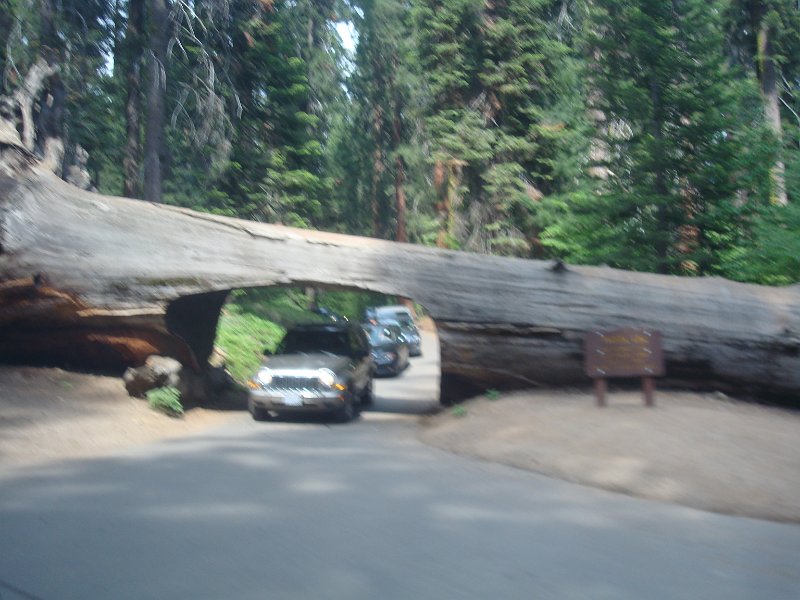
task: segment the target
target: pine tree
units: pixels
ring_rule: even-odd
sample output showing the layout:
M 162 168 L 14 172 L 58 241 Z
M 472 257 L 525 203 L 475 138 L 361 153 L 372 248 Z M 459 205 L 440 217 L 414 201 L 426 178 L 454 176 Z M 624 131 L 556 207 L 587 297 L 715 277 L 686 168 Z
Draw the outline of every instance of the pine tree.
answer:
M 793 116 L 800 122 L 799 114 L 793 111 L 786 98 L 800 93 L 800 6 L 793 0 L 731 0 L 726 14 L 730 37 L 731 53 L 736 61 L 754 73 L 758 80 L 763 97 L 767 123 L 779 141 L 784 139 L 784 119 Z M 773 165 L 772 179 L 773 183 L 772 197 L 775 204 L 784 205 L 790 200 L 787 186 L 786 161 L 793 167 L 795 156 L 781 156 L 781 154 L 795 154 L 796 148 L 786 144 Z M 796 187 L 793 194 L 800 194 Z
M 579 92 L 572 75 L 576 72 L 568 48 L 556 34 L 555 15 L 561 3 L 544 0 L 496 0 L 485 4 L 463 0 L 442 2 L 421 2 L 416 11 L 420 54 L 430 96 L 429 115 L 425 122 L 431 142 L 434 178 L 442 224 L 437 244 L 485 252 L 527 256 L 538 251 L 537 205 L 544 195 L 557 191 L 564 182 L 561 164 L 569 162 L 569 139 L 574 136 L 581 118 L 563 112 L 563 99 Z
M 287 34 L 288 29 L 284 21 L 289 15 L 282 3 L 276 3 L 267 8 L 257 2 L 244 7 L 236 20 L 238 28 L 234 36 L 233 84 L 239 95 L 242 105 L 242 115 L 232 142 L 231 160 L 213 194 L 209 209 L 264 221 L 305 227 L 318 226 L 323 219 L 322 199 L 329 186 L 322 169 L 323 148 L 317 137 L 318 117 L 307 112 L 311 92 L 307 77 L 307 64 L 296 54 L 297 46 Z
M 376 237 L 391 237 L 400 241 L 407 241 L 407 154 L 414 117 L 410 114 L 414 76 L 411 72 L 413 59 L 407 3 L 402 0 L 365 0 L 359 4 L 359 42 L 355 58 L 354 71 L 348 83 L 353 98 L 352 109 L 354 117 L 350 121 L 351 135 L 359 140 L 358 160 L 359 170 L 353 174 L 359 184 L 352 191 L 358 206 L 369 214 L 369 233 Z
M 672 273 L 698 274 L 719 272 L 723 254 L 739 242 L 746 225 L 745 214 L 750 208 L 738 201 L 741 193 L 764 183 L 751 177 L 752 166 L 763 162 L 764 143 L 749 145 L 752 141 L 763 142 L 761 117 L 753 112 L 752 94 L 726 67 L 719 6 L 698 0 L 670 3 L 656 1 L 606 0 L 595 2 L 590 29 L 593 36 L 590 52 L 597 57 L 603 109 L 607 117 L 606 140 L 610 149 L 610 177 L 604 194 L 580 196 L 579 201 L 567 207 L 561 223 L 551 229 L 546 242 L 565 251 L 570 248 L 569 238 L 581 239 L 580 247 L 567 257 L 587 262 L 605 262 L 617 267 Z
M 565 109 L 570 97 L 580 97 L 580 89 L 575 78 L 576 68 L 570 50 L 557 34 L 554 14 L 561 4 L 545 0 L 495 0 L 487 5 L 482 14 L 482 62 L 479 76 L 483 95 L 482 110 L 484 120 L 493 132 L 492 157 L 481 176 L 485 193 L 483 236 L 487 250 L 494 253 L 528 255 L 537 249 L 539 228 L 536 215 L 540 199 L 561 191 L 571 176 L 568 165 L 580 135 L 581 117 L 575 106 Z

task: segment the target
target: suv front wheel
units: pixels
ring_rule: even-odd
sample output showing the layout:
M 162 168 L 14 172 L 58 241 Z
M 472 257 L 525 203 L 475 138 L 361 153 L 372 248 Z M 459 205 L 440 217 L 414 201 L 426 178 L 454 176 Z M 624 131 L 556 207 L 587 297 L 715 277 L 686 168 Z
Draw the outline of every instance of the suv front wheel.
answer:
M 272 417 L 268 410 L 258 406 L 252 406 L 250 410 L 253 420 L 258 421 L 265 421 L 272 420 Z
M 355 419 L 359 413 L 354 400 L 352 392 L 347 395 L 342 406 L 338 408 L 334 414 L 336 421 L 340 423 L 347 423 Z
M 371 376 L 361 393 L 360 397 L 360 401 L 362 406 L 369 406 L 373 404 L 374 397 L 373 386 L 373 380 Z

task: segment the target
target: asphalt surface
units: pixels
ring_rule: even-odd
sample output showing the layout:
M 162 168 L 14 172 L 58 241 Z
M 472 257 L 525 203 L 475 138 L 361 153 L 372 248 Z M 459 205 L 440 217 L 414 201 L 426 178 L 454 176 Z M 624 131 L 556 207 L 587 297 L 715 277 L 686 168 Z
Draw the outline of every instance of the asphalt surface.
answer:
M 351 425 L 330 425 L 322 421 L 255 423 L 244 414 L 205 434 L 159 442 L 97 460 L 56 462 L 29 470 L 0 468 L 0 599 L 82 600 L 93 599 L 437 599 L 687 599 L 796 599 L 800 597 L 800 527 L 715 514 L 613 494 L 490 463 L 480 462 L 429 448 L 416 440 L 416 413 L 425 413 L 435 401 L 435 364 L 417 361 L 400 379 L 378 381 L 376 406 Z

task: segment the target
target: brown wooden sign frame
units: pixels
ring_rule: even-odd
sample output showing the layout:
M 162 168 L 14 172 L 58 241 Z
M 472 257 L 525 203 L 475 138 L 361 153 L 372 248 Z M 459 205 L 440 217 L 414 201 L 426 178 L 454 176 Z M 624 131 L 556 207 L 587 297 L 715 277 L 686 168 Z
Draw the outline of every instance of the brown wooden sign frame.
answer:
M 645 404 L 651 407 L 655 405 L 654 397 L 655 391 L 655 377 L 662 376 L 666 373 L 661 331 L 630 327 L 607 331 L 594 330 L 585 336 L 584 368 L 586 374 L 594 380 L 594 388 L 598 406 L 606 406 L 607 381 L 609 377 L 641 377 Z

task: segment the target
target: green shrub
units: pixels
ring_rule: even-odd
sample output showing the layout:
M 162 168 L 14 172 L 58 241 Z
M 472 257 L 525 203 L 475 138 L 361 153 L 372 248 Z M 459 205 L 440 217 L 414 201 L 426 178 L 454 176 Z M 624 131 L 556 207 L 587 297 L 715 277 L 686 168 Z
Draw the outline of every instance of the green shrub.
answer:
M 494 389 L 488 389 L 485 394 L 486 398 L 491 401 L 495 401 L 499 399 L 501 395 L 501 394 L 498 390 Z
M 149 390 L 146 395 L 149 405 L 152 409 L 160 411 L 172 417 L 178 417 L 184 415 L 184 410 L 180 400 L 180 392 L 176 387 L 169 386 Z
M 263 358 L 264 349 L 274 350 L 285 331 L 283 327 L 267 319 L 248 312 L 243 312 L 236 304 L 225 306 L 218 325 L 216 343 L 225 353 L 225 367 L 236 382 L 243 383 L 256 372 Z
M 459 405 L 452 408 L 452 415 L 455 417 L 459 417 L 459 418 L 467 416 L 467 409 L 463 406 Z

